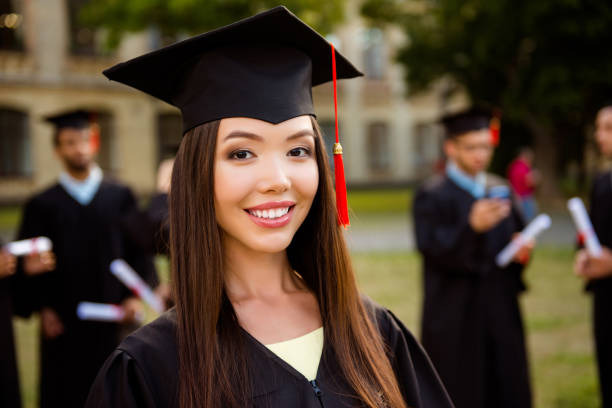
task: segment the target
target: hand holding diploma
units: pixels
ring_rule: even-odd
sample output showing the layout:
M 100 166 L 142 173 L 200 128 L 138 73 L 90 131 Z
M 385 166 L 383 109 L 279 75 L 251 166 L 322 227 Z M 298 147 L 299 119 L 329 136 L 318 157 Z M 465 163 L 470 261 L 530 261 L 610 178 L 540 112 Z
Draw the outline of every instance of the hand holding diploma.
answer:
M 551 218 L 546 214 L 541 214 L 528 224 L 527 227 L 516 236 L 496 257 L 496 264 L 500 267 L 505 267 L 514 259 L 520 261 L 526 257 L 524 254 L 528 254 L 533 247 L 535 238 L 544 230 L 550 227 L 551 223 Z
M 568 207 L 581 237 L 584 239 L 585 245 L 587 250 L 592 257 L 599 257 L 602 252 L 602 248 L 593 228 L 591 221 L 585 208 L 584 204 L 580 198 L 575 197 L 568 201 Z
M 112 273 L 137 296 L 139 297 L 152 308 L 159 313 L 164 311 L 163 303 L 158 296 L 154 294 L 152 290 L 132 268 L 122 259 L 116 259 L 111 263 L 110 268 Z
M 0 249 L 0 279 L 11 275 L 15 273 L 16 263 L 16 257 L 4 249 Z
M 60 318 L 56 312 L 50 308 L 46 307 L 41 309 L 40 313 L 41 329 L 43 337 L 49 339 L 53 339 L 64 333 L 64 327 L 62 322 Z
M 601 247 L 601 252 L 599 256 L 594 256 L 586 249 L 581 249 L 576 255 L 574 265 L 574 271 L 576 275 L 586 280 L 597 279 L 612 276 L 612 251 L 606 247 Z
M 46 237 L 37 237 L 34 238 L 11 242 L 5 245 L 2 250 L 7 252 L 14 257 L 24 256 L 24 270 L 27 275 L 35 275 L 47 272 L 55 269 L 55 256 L 52 251 L 52 243 L 50 239 Z

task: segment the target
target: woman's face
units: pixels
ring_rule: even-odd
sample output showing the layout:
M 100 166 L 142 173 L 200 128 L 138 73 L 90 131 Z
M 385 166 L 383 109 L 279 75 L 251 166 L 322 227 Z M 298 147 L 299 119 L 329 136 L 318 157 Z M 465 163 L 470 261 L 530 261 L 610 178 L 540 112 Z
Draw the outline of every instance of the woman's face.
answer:
M 300 116 L 275 125 L 264 121 L 248 118 L 229 118 L 221 120 L 217 137 L 214 170 L 215 208 L 217 221 L 224 232 L 225 247 L 244 247 L 265 253 L 277 253 L 286 249 L 308 213 L 318 188 L 318 171 L 315 152 L 314 133 L 310 116 Z

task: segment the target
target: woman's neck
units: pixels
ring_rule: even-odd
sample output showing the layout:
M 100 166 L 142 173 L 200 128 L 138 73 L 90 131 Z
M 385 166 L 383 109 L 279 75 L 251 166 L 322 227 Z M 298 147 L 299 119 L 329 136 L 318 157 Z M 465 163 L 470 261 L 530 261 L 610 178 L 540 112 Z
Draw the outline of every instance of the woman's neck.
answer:
M 277 297 L 298 290 L 305 289 L 293 272 L 288 260 L 286 251 L 275 253 L 266 253 L 253 250 L 238 243 L 225 241 L 225 284 L 228 295 L 233 303 L 251 299 Z

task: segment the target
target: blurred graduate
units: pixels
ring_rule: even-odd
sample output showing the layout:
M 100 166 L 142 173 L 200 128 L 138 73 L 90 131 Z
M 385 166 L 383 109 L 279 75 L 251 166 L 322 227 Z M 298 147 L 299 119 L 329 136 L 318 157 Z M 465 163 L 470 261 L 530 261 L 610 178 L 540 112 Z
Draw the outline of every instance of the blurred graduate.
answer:
M 596 234 L 602 246 L 602 254 L 598 257 L 590 256 L 585 249 L 581 249 L 576 256 L 574 269 L 577 274 L 587 281 L 587 289 L 593 294 L 593 313 L 594 333 L 602 403 L 603 408 L 612 408 L 612 321 L 609 314 L 612 309 L 612 171 L 608 170 L 597 175 L 593 182 L 590 197 L 590 217 Z M 606 158 L 612 158 L 612 102 L 600 109 L 596 117 L 595 130 L 596 140 L 601 154 Z
M 56 114 L 46 118 L 54 127 L 53 140 L 55 152 L 64 169 L 57 183 L 32 198 L 26 203 L 19 232 L 19 239 L 46 236 L 52 240 L 56 264 L 51 272 L 28 279 L 27 285 L 31 308 L 40 313 L 41 328 L 40 402 L 40 407 L 82 407 L 97 371 L 107 356 L 119 342 L 120 323 L 82 321 L 77 316 L 77 305 L 83 301 L 119 304 L 125 309 L 124 324 L 133 323 L 143 306 L 110 272 L 109 265 L 115 258 L 123 258 L 151 284 L 156 285 L 156 276 L 152 258 L 125 239 L 120 227 L 120 218 L 136 206 L 136 200 L 129 188 L 104 178 L 101 169 L 94 163 L 98 134 L 90 112 L 78 110 Z
M 12 317 L 11 281 L 16 269 L 16 258 L 7 251 L 2 248 L 2 243 L 0 240 L 0 406 L 8 408 L 21 408 L 21 401 L 17 369 L 15 356 Z
M 4 245 L 0 239 L 0 407 L 7 408 L 21 408 L 21 401 L 19 379 L 16 359 L 12 318 L 14 314 L 25 317 L 31 314 L 30 304 L 27 300 L 27 288 L 22 288 L 26 277 L 48 272 L 56 266 L 52 252 L 31 253 L 21 258 L 22 268 L 17 268 L 18 259 Z
M 521 275 L 530 250 L 528 246 L 523 247 L 509 266 L 501 268 L 496 265 L 495 257 L 524 226 L 522 217 L 510 194 L 506 180 L 486 172 L 494 150 L 494 138 L 490 128 L 491 116 L 486 110 L 471 109 L 442 118 L 446 133 L 444 150 L 448 160 L 445 172 L 425 182 L 415 196 L 413 212 L 417 244 L 423 258 L 424 272 L 424 302 L 422 320 L 422 341 L 457 408 L 531 407 L 531 396 L 522 320 L 517 297 L 525 288 Z
M 323 83 L 362 75 L 332 45 L 283 7 L 279 7 L 109 68 L 104 75 L 180 107 L 185 133 L 174 165 L 170 195 L 170 239 L 172 271 L 176 294 L 176 307 L 127 338 L 108 359 L 91 391 L 86 407 L 286 407 L 337 408 L 350 406 L 432 408 L 453 406 L 426 354 L 403 324 L 390 312 L 359 294 L 343 235 L 343 225 L 348 225 L 345 188 L 339 141 L 334 148 L 336 179 L 336 200 L 321 133 L 314 117 L 312 87 Z

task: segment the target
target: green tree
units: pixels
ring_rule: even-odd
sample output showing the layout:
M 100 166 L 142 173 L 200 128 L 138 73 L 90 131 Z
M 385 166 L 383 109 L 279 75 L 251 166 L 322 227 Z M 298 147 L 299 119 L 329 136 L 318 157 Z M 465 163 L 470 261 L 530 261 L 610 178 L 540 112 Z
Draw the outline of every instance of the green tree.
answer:
M 439 78 L 449 78 L 452 85 L 448 92 L 466 90 L 474 103 L 501 108 L 505 122 L 511 122 L 511 129 L 529 129 L 536 152 L 537 164 L 544 176 L 541 194 L 557 195 L 559 177 L 571 158 L 581 162 L 587 126 L 592 123 L 594 112 L 605 99 L 612 99 L 612 3 L 607 0 L 426 0 L 409 1 L 388 0 L 366 0 L 361 12 L 372 21 L 397 24 L 406 32 L 408 41 L 398 55 L 398 61 L 406 66 L 406 79 L 411 92 L 422 91 Z M 505 134 L 502 124 L 502 138 L 513 136 Z
M 80 15 L 83 22 L 89 25 L 107 29 L 110 47 L 116 46 L 124 33 L 144 30 L 151 27 L 157 28 L 162 35 L 169 36 L 188 34 L 196 34 L 225 25 L 269 8 L 279 5 L 278 1 L 268 0 L 88 0 Z M 343 1 L 339 0 L 287 0 L 282 3 L 307 23 L 324 33 L 328 33 L 333 25 L 343 18 Z

